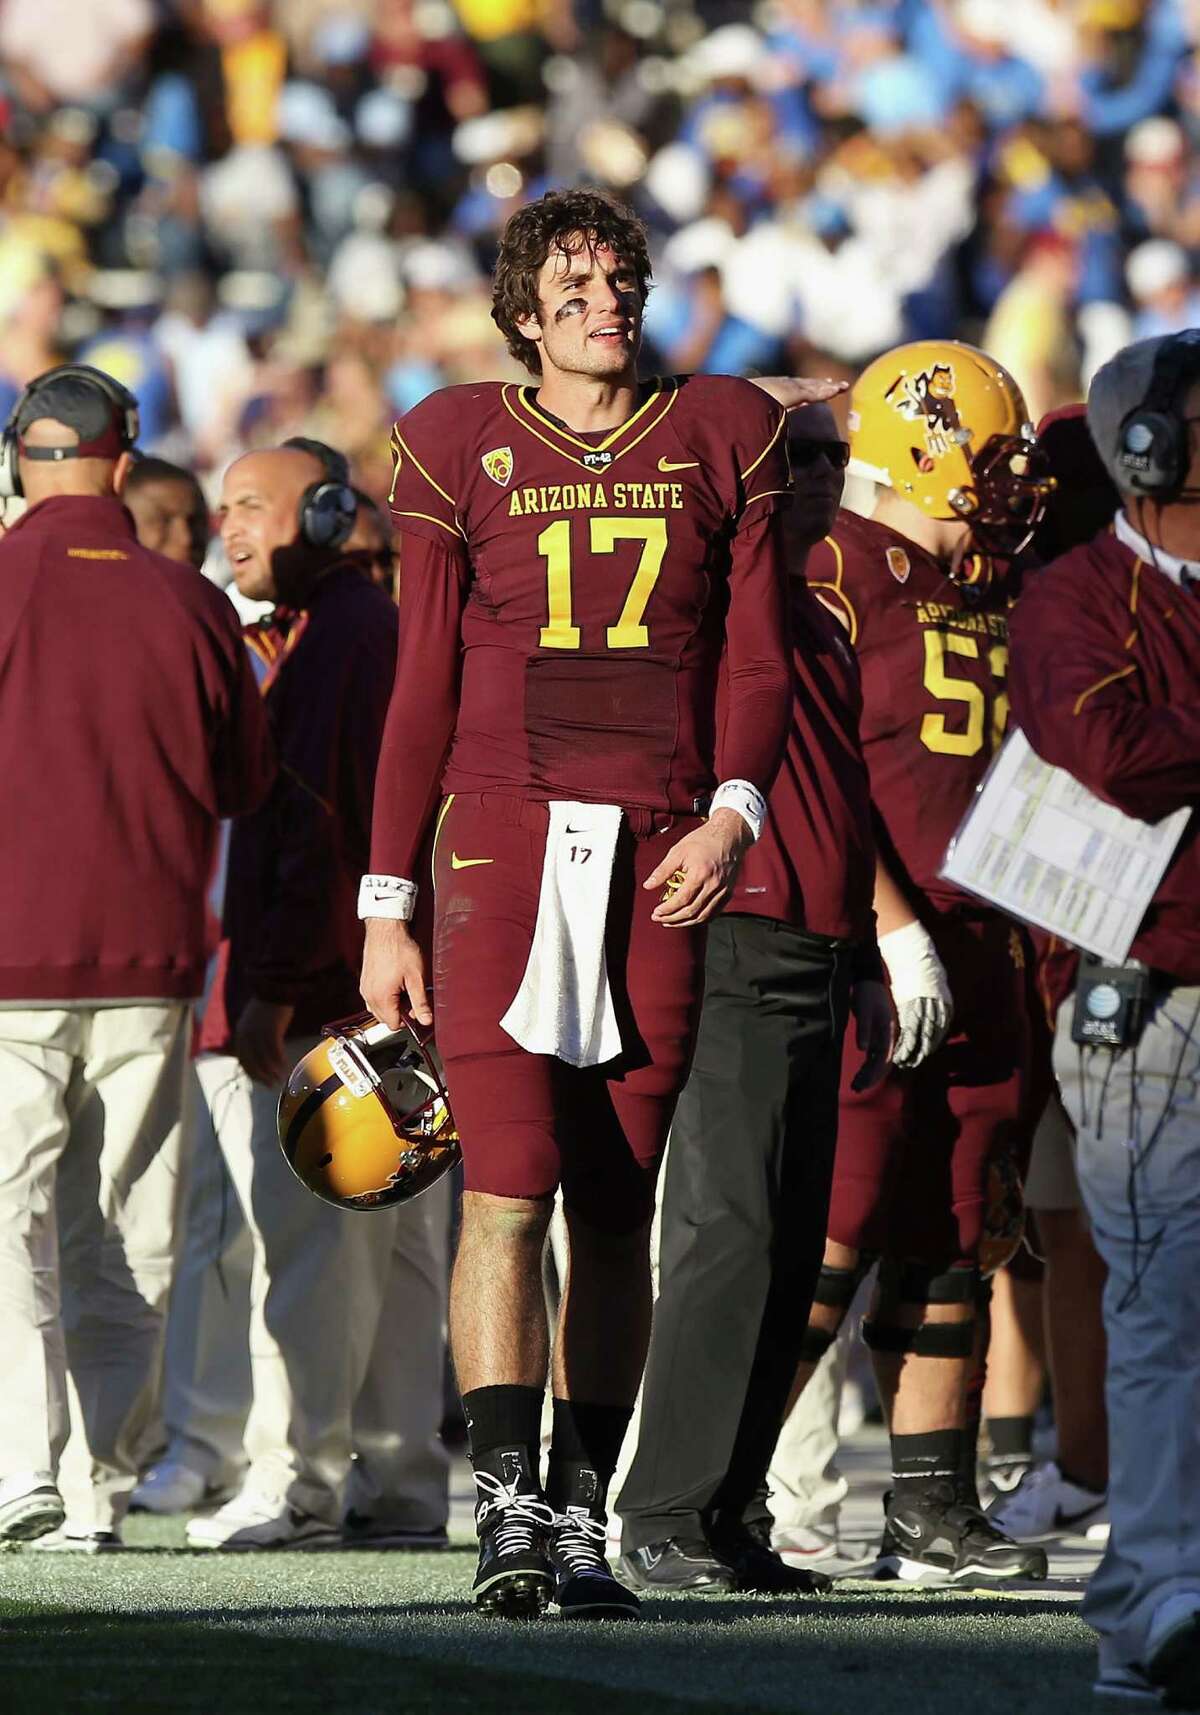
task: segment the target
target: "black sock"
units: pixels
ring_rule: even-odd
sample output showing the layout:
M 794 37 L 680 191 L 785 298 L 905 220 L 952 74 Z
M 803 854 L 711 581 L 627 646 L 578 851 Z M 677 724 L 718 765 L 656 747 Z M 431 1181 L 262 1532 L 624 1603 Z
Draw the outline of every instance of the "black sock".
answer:
M 917 1434 L 891 1436 L 892 1467 L 899 1498 L 912 1494 L 932 1482 L 948 1482 L 956 1486 L 961 1466 L 964 1431 L 957 1428 Z
M 968 1417 L 962 1436 L 956 1485 L 960 1503 L 979 1509 L 981 1505 L 977 1477 L 978 1448 L 981 1425 L 981 1419 L 977 1411 Z
M 632 1407 L 605 1405 L 553 1399 L 553 1427 L 546 1490 L 549 1504 L 560 1512 L 572 1505 L 585 1506 L 597 1514 L 604 1511 L 608 1489 L 632 1413 Z
M 495 1385 L 470 1390 L 461 1397 L 468 1431 L 470 1456 L 473 1467 L 486 1469 L 510 1481 L 519 1468 L 538 1488 L 540 1431 L 543 1389 L 517 1385 Z M 520 1454 L 519 1460 L 508 1459 L 504 1473 L 493 1470 L 499 1453 L 515 1450 Z
M 1003 1465 L 1032 1461 L 1034 1416 L 1026 1415 L 991 1418 L 987 1419 L 987 1433 L 990 1446 L 988 1465 Z

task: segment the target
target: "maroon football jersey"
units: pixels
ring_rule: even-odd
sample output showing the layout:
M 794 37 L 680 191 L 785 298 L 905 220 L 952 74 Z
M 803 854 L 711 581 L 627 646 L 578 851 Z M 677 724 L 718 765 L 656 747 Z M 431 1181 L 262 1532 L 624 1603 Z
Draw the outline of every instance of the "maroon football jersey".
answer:
M 394 431 L 395 476 L 391 501 L 401 535 L 402 658 L 393 710 L 399 728 L 402 703 L 409 736 L 436 715 L 404 675 L 419 663 L 426 683 L 444 683 L 447 649 L 456 661 L 443 792 L 505 791 L 540 800 L 575 799 L 691 814 L 720 777 L 745 777 L 765 790 L 775 770 L 787 723 L 786 571 L 775 512 L 785 504 L 789 485 L 782 409 L 751 383 L 723 377 L 694 377 L 646 383 L 634 414 L 618 429 L 586 437 L 568 430 L 538 409 L 536 387 L 484 382 L 447 389 L 421 402 Z M 416 800 L 396 778 L 411 756 L 394 731 L 385 739 L 372 866 L 394 875 L 410 850 Z M 717 756 L 714 709 L 717 671 L 724 649 L 729 663 L 732 709 Z M 409 561 L 419 566 L 418 588 L 410 589 Z
M 842 511 L 832 533 L 809 555 L 807 578 L 845 622 L 859 659 L 863 685 L 862 745 L 867 764 L 881 853 L 897 881 L 917 905 L 924 894 L 942 911 L 963 905 L 967 897 L 938 875 L 945 851 L 1006 728 L 1007 620 L 1002 593 L 985 585 L 952 584 L 931 555 L 886 525 Z
M 842 628 L 824 609 L 802 575 L 792 575 L 790 593 L 791 636 L 794 662 L 793 717 L 784 757 L 769 798 L 769 816 L 763 835 L 745 855 L 727 911 L 769 916 L 817 934 L 860 941 L 872 936 L 875 857 L 869 780 L 858 735 L 863 703 L 860 670 L 853 650 Z

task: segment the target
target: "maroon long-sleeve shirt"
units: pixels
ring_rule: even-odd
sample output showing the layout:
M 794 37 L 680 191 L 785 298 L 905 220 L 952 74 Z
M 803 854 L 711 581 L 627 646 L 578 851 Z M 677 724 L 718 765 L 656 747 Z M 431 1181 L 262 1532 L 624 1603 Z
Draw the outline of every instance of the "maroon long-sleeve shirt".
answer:
M 785 754 L 769 798 L 769 816 L 763 835 L 745 856 L 727 912 L 769 916 L 815 934 L 863 943 L 863 975 L 878 970 L 873 909 L 875 854 L 869 778 L 859 737 L 863 690 L 856 656 L 840 625 L 824 609 L 801 575 L 792 575 L 790 591 L 791 629 L 793 656 L 793 717 Z
M 241 1010 L 250 998 L 294 1006 L 293 1034 L 313 1034 L 329 1021 L 359 1010 L 358 979 L 363 937 L 356 911 L 358 879 L 367 866 L 375 770 L 397 655 L 397 610 L 388 596 L 365 578 L 356 564 L 336 565 L 316 583 L 303 611 L 288 614 L 279 630 L 278 649 L 264 682 L 265 703 L 279 758 L 279 775 L 265 804 L 233 828 L 229 847 L 220 966 L 203 1022 L 200 1047 L 214 1052 L 227 1048 Z
M 538 800 L 569 799 L 692 814 L 721 775 L 768 789 L 778 766 L 790 715 L 785 555 L 777 518 L 789 488 L 781 409 L 752 384 L 723 377 L 690 377 L 647 383 L 633 417 L 606 435 L 577 436 L 540 411 L 534 388 L 485 384 L 447 389 L 428 398 L 396 427 L 393 507 L 402 538 L 402 645 L 381 756 L 371 859 L 373 872 L 413 878 L 424 833 L 439 792 L 499 791 Z M 729 675 L 729 712 L 718 747 L 714 697 L 722 655 Z
M 205 965 L 205 900 L 219 819 L 248 811 L 263 798 L 273 773 L 266 725 L 234 610 L 223 593 L 191 569 L 140 547 L 130 515 L 116 499 L 62 496 L 37 503 L 0 539 L 0 777 L 5 785 L 6 829 L 0 841 L 0 999 L 11 1002 L 192 998 L 201 992 Z
M 1009 684 L 1013 715 L 1037 753 L 1128 814 L 1152 823 L 1183 807 L 1200 805 L 1200 591 L 1183 589 L 1108 531 L 1048 566 L 1030 581 L 1011 614 Z M 1200 842 L 1194 813 L 1131 948 L 1131 955 L 1183 982 L 1200 982 Z

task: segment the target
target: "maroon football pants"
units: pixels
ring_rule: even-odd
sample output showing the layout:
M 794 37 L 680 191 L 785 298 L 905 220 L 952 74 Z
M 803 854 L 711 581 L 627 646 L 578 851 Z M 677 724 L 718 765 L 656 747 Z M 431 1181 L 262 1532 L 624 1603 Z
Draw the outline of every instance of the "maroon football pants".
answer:
M 690 1061 L 703 989 L 704 930 L 664 928 L 650 918 L 661 893 L 643 891 L 641 884 L 698 819 L 627 811 L 617 845 L 606 925 L 606 959 L 624 1047 L 619 1059 L 584 1070 L 520 1048 L 499 1025 L 524 976 L 536 921 L 548 822 L 546 805 L 501 794 L 455 795 L 444 805 L 433 856 L 436 901 L 432 976 L 437 1041 L 463 1152 L 465 1189 L 514 1198 L 549 1197 L 561 1183 L 567 1206 L 605 1230 L 632 1230 L 652 1212 L 654 1175 Z
M 973 919 L 947 917 L 928 927 L 948 976 L 955 1016 L 946 1042 L 915 1071 L 891 1071 L 873 1090 L 855 1094 L 849 1083 L 862 1055 L 849 1045 L 844 1056 L 833 1192 L 828 1232 L 834 1242 L 898 1258 L 948 1266 L 976 1262 L 987 1214 L 990 1164 L 1001 1152 L 1015 1150 L 1020 1136 L 1029 1048 L 1027 993 L 1022 942 L 1011 925 L 999 916 Z

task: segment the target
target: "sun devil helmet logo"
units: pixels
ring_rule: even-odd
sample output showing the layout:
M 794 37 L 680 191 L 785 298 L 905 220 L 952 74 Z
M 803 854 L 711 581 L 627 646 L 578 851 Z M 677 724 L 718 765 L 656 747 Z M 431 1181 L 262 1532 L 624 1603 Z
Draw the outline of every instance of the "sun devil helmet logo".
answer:
M 965 445 L 971 440 L 971 431 L 963 427 L 954 397 L 956 388 L 952 365 L 940 363 L 915 375 L 901 374 L 884 395 L 908 421 L 924 421 L 924 436 L 928 456 L 931 460 L 941 457 L 954 445 Z
M 481 462 L 486 475 L 499 486 L 507 486 L 512 476 L 514 467 L 514 457 L 511 447 L 505 446 L 491 450 L 482 456 Z

